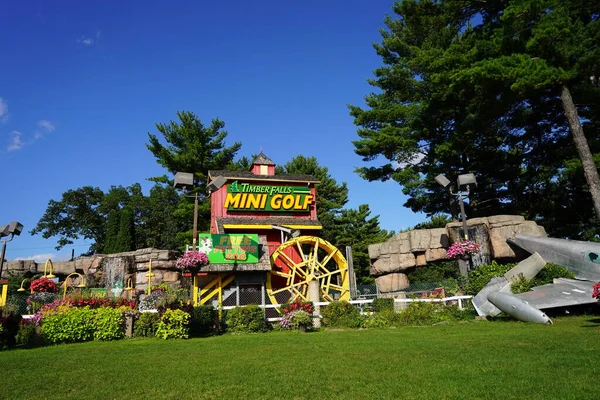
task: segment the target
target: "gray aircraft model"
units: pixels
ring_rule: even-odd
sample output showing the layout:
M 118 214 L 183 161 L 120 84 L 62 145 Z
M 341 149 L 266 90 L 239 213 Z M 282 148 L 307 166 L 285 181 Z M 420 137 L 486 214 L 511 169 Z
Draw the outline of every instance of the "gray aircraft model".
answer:
M 496 316 L 502 311 L 516 319 L 528 322 L 545 323 L 552 322 L 541 310 L 552 308 L 594 303 L 598 301 L 592 297 L 593 287 L 595 283 L 600 281 L 600 243 L 578 241 L 522 235 L 517 235 L 516 238 L 506 240 L 533 255 L 521 262 L 502 277 L 492 279 L 475 297 L 472 301 L 479 315 Z M 559 278 L 554 280 L 555 283 L 534 287 L 531 291 L 515 295 L 511 293 L 510 284 L 522 276 L 529 279 L 533 278 L 543 267 L 548 262 L 558 264 L 573 271 L 576 279 Z

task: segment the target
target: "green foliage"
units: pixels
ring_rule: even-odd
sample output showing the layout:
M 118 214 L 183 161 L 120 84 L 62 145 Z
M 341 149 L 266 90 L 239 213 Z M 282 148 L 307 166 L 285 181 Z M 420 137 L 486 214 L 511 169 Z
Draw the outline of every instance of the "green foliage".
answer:
M 408 278 L 410 283 L 425 282 L 439 282 L 444 281 L 450 278 L 457 279 L 461 276 L 458 268 L 458 264 L 456 260 L 448 260 L 446 261 L 438 261 L 430 263 L 423 267 L 417 267 L 407 273 Z
M 156 329 L 156 336 L 165 339 L 187 339 L 189 335 L 189 325 L 190 317 L 189 313 L 179 310 L 175 310 L 167 309 L 161 317 Z
M 305 311 L 301 310 L 294 312 L 293 318 L 290 321 L 290 328 L 297 330 L 301 328 L 312 329 L 313 325 L 313 321 L 312 316 Z
M 359 328 L 363 322 L 363 318 L 355 306 L 346 301 L 336 301 L 330 303 L 321 310 L 323 324 L 328 327 L 337 328 Z
M 344 181 L 340 184 L 331 176 L 327 167 L 320 165 L 315 157 L 307 157 L 300 155 L 295 157 L 281 167 L 276 168 L 276 173 L 299 174 L 304 174 L 313 176 L 320 182 L 317 186 L 316 207 L 319 214 L 319 220 L 323 227 L 321 234 L 324 239 L 335 244 L 339 233 L 339 225 L 336 221 L 342 209 L 348 201 L 348 190 L 347 185 Z
M 227 331 L 234 332 L 243 332 L 247 333 L 262 332 L 267 331 L 267 323 L 264 312 L 258 305 L 249 305 L 245 306 L 237 307 L 227 310 L 225 319 L 226 323 Z
M 52 344 L 62 343 L 79 342 L 93 339 L 94 335 L 95 326 L 94 322 L 95 312 L 87 306 L 85 307 L 72 307 L 61 309 L 58 311 L 44 315 L 42 320 L 41 331 L 45 341 Z
M 386 310 L 394 310 L 394 299 L 392 298 L 374 298 L 371 304 L 372 308 L 375 313 L 380 312 Z
M 156 134 L 148 134 L 149 142 L 146 146 L 154 156 L 157 162 L 171 174 L 178 172 L 189 172 L 194 174 L 195 190 L 199 193 L 206 193 L 208 170 L 221 170 L 232 164 L 234 157 L 241 147 L 241 143 L 237 142 L 226 148 L 225 141 L 228 134 L 224 129 L 225 123 L 217 118 L 212 120 L 210 126 L 205 126 L 199 118 L 192 112 L 180 110 L 177 114 L 179 121 L 171 121 L 167 123 L 157 123 L 156 128 L 164 140 L 165 145 Z M 210 206 L 208 199 L 202 199 L 199 204 L 199 231 L 209 231 Z M 193 217 L 193 199 L 183 197 L 176 210 L 176 214 L 186 221 L 191 221 Z M 185 240 L 191 244 L 191 231 L 180 230 L 178 239 Z M 168 181 L 166 176 L 154 179 L 163 183 Z
M 452 321 L 473 319 L 474 315 L 472 310 L 465 309 L 461 310 L 456 306 L 445 306 L 440 304 L 429 302 L 412 302 L 404 309 L 399 314 L 399 319 L 402 324 L 411 325 L 423 325 L 436 323 L 444 321 Z
M 135 234 L 135 227 L 131 210 L 129 208 L 125 208 L 120 212 L 119 227 L 118 234 L 115 243 L 115 253 L 124 252 L 135 250 L 135 242 L 134 238 Z
M 109 212 L 108 216 L 106 234 L 104 249 L 104 254 L 110 254 L 117 253 L 116 247 L 116 243 L 119 230 L 119 216 L 120 214 L 118 210 L 113 210 Z
M 21 316 L 14 307 L 9 306 L 0 307 L 0 349 L 8 347 L 11 347 L 15 345 L 15 337 L 17 334 L 19 329 L 19 325 L 21 321 Z
M 152 337 L 156 336 L 156 332 L 160 319 L 160 315 L 157 313 L 141 313 L 138 319 L 134 321 L 133 336 L 136 337 Z
M 189 325 L 190 321 L 190 315 L 184 311 L 167 309 L 161 317 L 156 329 L 156 336 L 165 339 L 187 339 L 189 335 L 190 329 Z
M 571 271 L 557 264 L 547 263 L 533 279 L 527 279 L 522 276 L 516 282 L 511 285 L 511 289 L 514 294 L 523 293 L 528 291 L 534 287 L 552 283 L 555 278 L 565 278 L 574 279 L 574 273 Z
M 107 307 L 102 307 L 95 309 L 94 324 L 94 339 L 104 341 L 122 339 L 124 336 L 124 318 L 121 310 L 117 308 Z
M 423 222 L 416 225 L 408 230 L 427 229 L 444 228 L 448 223 L 452 222 L 452 218 L 450 216 L 443 214 L 435 214 L 431 216 L 430 221 Z
M 190 332 L 190 336 L 195 337 L 200 336 L 204 336 L 209 335 L 215 332 L 216 322 L 216 311 L 212 305 L 199 305 L 201 306 L 194 307 L 191 315 Z
M 353 209 L 344 209 L 335 219 L 337 234 L 334 243 L 339 247 L 348 246 L 352 246 L 352 252 L 354 271 L 357 278 L 357 283 L 362 284 L 373 283 L 374 279 L 369 276 L 370 272 L 370 258 L 368 252 L 368 245 L 384 242 L 393 236 L 393 232 L 389 232 L 380 228 L 379 223 L 379 216 L 369 218 L 371 212 L 368 205 L 364 204 L 359 206 L 357 210 Z
M 483 289 L 492 278 L 503 275 L 516 265 L 514 264 L 498 264 L 495 260 L 490 263 L 492 264 L 482 265 L 468 274 L 468 282 L 466 286 L 466 294 L 471 295 L 475 295 L 482 289 Z
M 16 345 L 21 346 L 28 347 L 41 344 L 43 339 L 37 334 L 36 330 L 36 326 L 33 324 L 21 324 L 19 327 L 18 332 L 15 338 Z
M 394 3 L 392 16 L 386 17 L 381 43 L 374 45 L 383 65 L 375 70 L 369 83 L 376 88 L 366 97 L 366 107 L 350 106 L 350 113 L 358 127 L 355 151 L 367 165 L 356 170 L 365 180 L 393 180 L 399 183 L 408 197 L 405 207 L 432 215 L 442 212 L 457 217 L 459 212 L 456 200 L 435 182 L 434 177 L 442 172 L 454 183 L 457 174 L 477 171 L 479 186 L 472 189 L 465 213 L 471 217 L 499 214 L 518 214 L 543 223 L 549 232 L 561 232 L 560 237 L 592 237 L 598 234 L 598 221 L 591 206 L 590 186 L 584 177 L 582 167 L 573 165 L 581 151 L 573 143 L 565 115 L 568 101 L 561 94 L 565 87 L 572 92 L 575 104 L 571 103 L 586 132 L 592 154 L 599 153 L 600 86 L 597 79 L 600 54 L 597 50 L 600 3 L 570 0 L 520 0 L 501 2 L 465 2 L 461 0 L 422 1 L 409 0 Z
M 43 216 L 31 232 L 31 234 L 41 234 L 45 238 L 59 236 L 57 250 L 79 239 L 86 239 L 92 242 L 88 253 L 103 252 L 107 254 L 116 252 L 114 248 L 119 230 L 119 213 L 127 207 L 134 217 L 134 248 L 154 247 L 165 249 L 176 249 L 181 245 L 176 237 L 178 233 L 188 229 L 189 221 L 186 214 L 177 213 L 180 204 L 189 204 L 188 200 L 166 183 L 157 183 L 151 188 L 148 196 L 144 195 L 140 184 L 137 183 L 127 187 L 113 186 L 106 193 L 98 188 L 84 187 L 64 192 L 60 201 L 51 200 Z

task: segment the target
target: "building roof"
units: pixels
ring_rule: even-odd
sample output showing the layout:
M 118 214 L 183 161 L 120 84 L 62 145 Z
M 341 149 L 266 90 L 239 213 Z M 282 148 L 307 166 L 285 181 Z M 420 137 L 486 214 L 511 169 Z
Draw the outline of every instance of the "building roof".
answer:
M 254 159 L 253 161 L 253 165 L 271 165 L 275 166 L 276 164 L 268 157 L 261 151 Z
M 302 230 L 319 230 L 323 228 L 321 224 L 317 219 L 296 218 L 287 216 L 283 217 L 272 216 L 264 218 L 240 217 L 237 218 L 233 217 L 217 217 L 216 221 L 218 232 L 221 234 L 232 229 L 272 229 L 272 225 L 277 225 L 288 228 Z
M 277 174 L 272 176 L 266 175 L 258 175 L 251 172 L 241 171 L 213 170 L 208 171 L 209 181 L 219 176 L 229 179 L 236 179 L 260 181 L 287 182 L 317 183 L 321 182 L 314 177 L 315 176 L 302 174 Z

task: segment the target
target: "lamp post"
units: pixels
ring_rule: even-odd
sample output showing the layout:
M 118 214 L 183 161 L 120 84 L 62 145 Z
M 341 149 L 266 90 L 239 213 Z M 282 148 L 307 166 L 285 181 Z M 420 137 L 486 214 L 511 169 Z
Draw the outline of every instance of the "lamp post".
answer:
M 5 237 L 10 237 L 6 239 L 0 239 L 2 243 L 2 249 L 0 255 L 0 278 L 1 280 L 6 247 L 6 243 L 12 241 L 15 235 L 18 236 L 20 235 L 23 229 L 23 225 L 17 221 L 13 221 L 8 225 L 0 226 L 0 238 Z
M 63 284 L 64 285 L 63 300 L 66 299 L 66 294 L 68 285 L 68 281 L 71 276 L 75 275 L 80 277 L 81 281 L 82 282 L 75 287 L 80 288 L 85 288 L 86 286 L 85 280 L 85 276 L 76 272 L 75 272 L 68 275 L 67 276 Z
M 463 236 L 465 241 L 468 240 L 466 217 L 463 198 L 469 196 L 470 192 L 470 185 L 473 184 L 477 185 L 476 179 L 474 174 L 471 173 L 459 175 L 457 181 L 457 185 L 458 191 L 454 192 L 451 186 L 451 181 L 449 180 L 442 174 L 437 175 L 434 179 L 439 184 L 444 188 L 448 188 L 451 195 L 458 197 L 461 216 L 463 228 Z M 460 190 L 464 187 L 465 189 L 464 191 Z
M 174 180 L 174 188 L 182 190 L 184 196 L 194 198 L 193 234 L 192 243 L 192 251 L 197 251 L 198 228 L 197 230 L 198 217 L 199 195 L 197 191 L 189 195 L 189 191 L 194 188 L 194 177 L 192 173 L 182 172 L 176 172 Z M 218 176 L 210 182 L 207 186 L 208 195 L 222 187 L 226 183 L 226 179 L 222 176 Z M 203 195 L 201 196 L 204 198 L 207 196 Z

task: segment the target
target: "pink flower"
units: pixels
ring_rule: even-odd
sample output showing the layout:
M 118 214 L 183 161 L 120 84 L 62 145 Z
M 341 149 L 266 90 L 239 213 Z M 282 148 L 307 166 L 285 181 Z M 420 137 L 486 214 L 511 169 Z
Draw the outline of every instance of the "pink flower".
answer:
M 210 263 L 207 256 L 202 252 L 198 251 L 196 252 L 192 251 L 188 251 L 176 261 L 176 266 L 181 269 L 197 268 L 208 265 Z
M 478 244 L 467 240 L 468 241 L 457 242 L 452 244 L 447 251 L 447 257 L 451 259 L 457 259 L 468 255 L 472 255 L 480 252 L 480 248 Z

